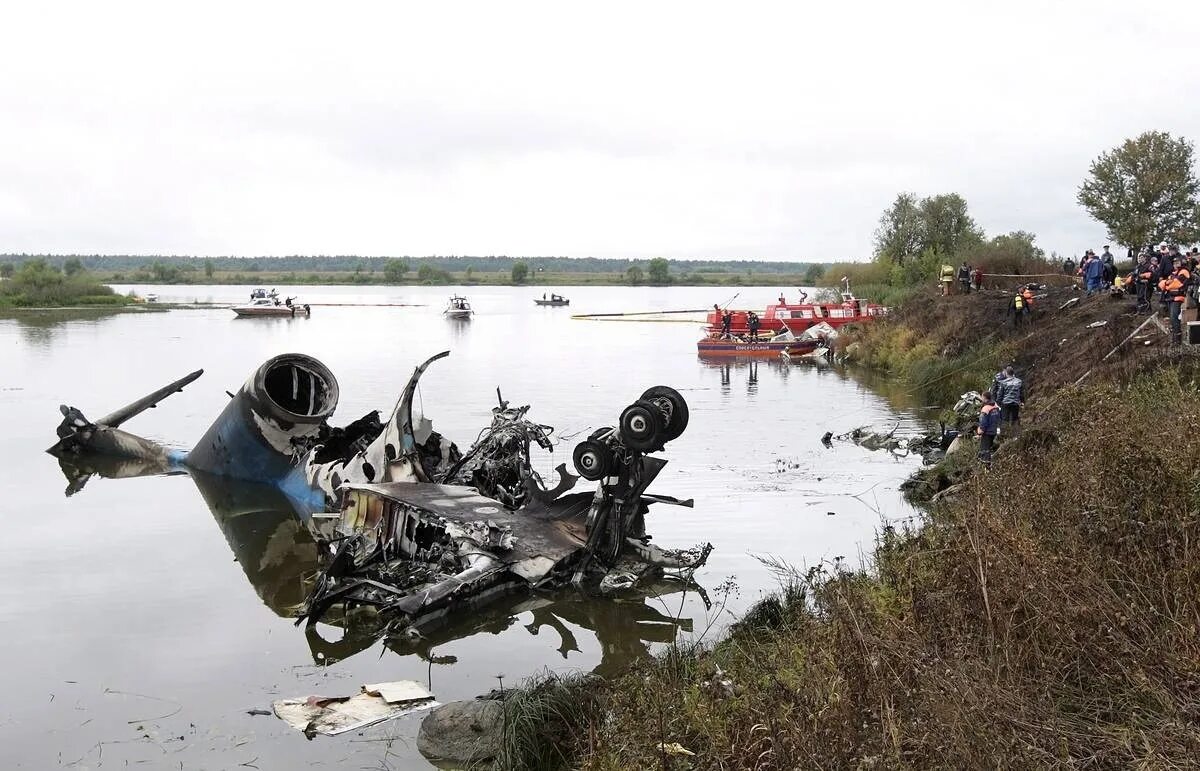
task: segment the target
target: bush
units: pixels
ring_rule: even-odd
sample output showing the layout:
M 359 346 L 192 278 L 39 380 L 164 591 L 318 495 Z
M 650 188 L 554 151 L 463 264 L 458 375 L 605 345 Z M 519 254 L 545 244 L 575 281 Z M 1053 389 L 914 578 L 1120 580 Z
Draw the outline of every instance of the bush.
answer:
M 0 283 L 0 305 L 11 307 L 60 307 L 74 305 L 120 305 L 128 302 L 127 298 L 115 294 L 111 288 L 95 281 L 85 271 L 79 270 L 68 276 L 41 258 L 24 262 L 10 280 Z
M 447 271 L 436 268 L 428 264 L 423 264 L 418 270 L 418 279 L 422 284 L 429 285 L 445 285 L 453 283 L 453 276 Z

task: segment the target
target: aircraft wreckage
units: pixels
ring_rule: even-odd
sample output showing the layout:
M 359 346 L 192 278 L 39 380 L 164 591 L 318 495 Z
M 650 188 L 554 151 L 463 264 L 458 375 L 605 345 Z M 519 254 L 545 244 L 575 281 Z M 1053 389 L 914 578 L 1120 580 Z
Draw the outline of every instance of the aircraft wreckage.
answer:
M 489 424 L 465 453 L 412 410 L 420 376 L 444 351 L 417 366 L 386 423 L 375 410 L 341 428 L 328 424 L 340 397 L 336 378 L 319 360 L 298 353 L 273 357 L 254 371 L 191 451 L 175 450 L 123 430 L 120 426 L 202 376 L 198 370 L 93 423 L 74 407 L 63 406 L 58 442 L 50 448 L 71 480 L 67 495 L 77 492 L 93 473 L 117 477 L 189 472 L 210 490 L 224 478 L 231 485 L 249 482 L 272 487 L 289 500 L 319 544 L 319 568 L 311 594 L 296 614 L 311 627 L 335 606 L 375 608 L 392 632 L 419 634 L 454 613 L 512 593 L 575 586 L 610 592 L 668 578 L 690 583 L 692 573 L 708 559 L 711 543 L 684 550 L 665 550 L 651 544 L 644 518 L 653 503 L 693 506 L 693 502 L 645 492 L 667 462 L 652 455 L 683 433 L 689 421 L 686 401 L 674 388 L 654 386 L 621 412 L 616 426 L 597 429 L 573 449 L 574 476 L 560 463 L 556 487 L 548 490 L 530 463 L 533 444 L 553 452 L 552 427 L 528 420 L 529 406 L 513 407 L 499 396 Z M 593 492 L 568 493 L 581 478 L 598 484 Z

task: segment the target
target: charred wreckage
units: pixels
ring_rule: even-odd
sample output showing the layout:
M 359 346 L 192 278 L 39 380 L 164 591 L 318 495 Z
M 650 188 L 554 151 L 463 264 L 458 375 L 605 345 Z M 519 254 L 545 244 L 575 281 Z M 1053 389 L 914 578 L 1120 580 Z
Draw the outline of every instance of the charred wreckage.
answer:
M 81 488 L 93 472 L 106 476 L 189 473 L 207 482 L 268 484 L 288 499 L 320 545 L 319 569 L 297 622 L 313 625 L 333 609 L 373 608 L 391 633 L 417 635 L 463 610 L 476 607 L 504 595 L 570 586 L 608 593 L 666 579 L 690 584 L 692 573 L 708 559 L 711 543 L 679 551 L 652 545 L 644 519 L 652 503 L 692 506 L 694 502 L 645 492 L 667 462 L 653 455 L 684 432 L 689 420 L 687 403 L 675 389 L 655 385 L 622 411 L 615 426 L 598 429 L 573 449 L 574 476 L 560 463 L 555 487 L 548 489 L 530 463 L 532 445 L 553 451 L 552 427 L 528 419 L 529 406 L 513 407 L 499 396 L 489 424 L 465 453 L 412 410 L 420 376 L 444 351 L 417 366 L 386 423 L 376 410 L 341 428 L 328 424 L 340 397 L 336 378 L 319 360 L 298 353 L 272 357 L 252 373 L 191 451 L 175 450 L 121 429 L 122 424 L 196 380 L 204 371 L 198 370 L 94 422 L 74 407 L 63 406 L 58 442 L 49 450 L 69 472 L 68 496 Z M 571 492 L 580 478 L 598 484 L 593 492 Z

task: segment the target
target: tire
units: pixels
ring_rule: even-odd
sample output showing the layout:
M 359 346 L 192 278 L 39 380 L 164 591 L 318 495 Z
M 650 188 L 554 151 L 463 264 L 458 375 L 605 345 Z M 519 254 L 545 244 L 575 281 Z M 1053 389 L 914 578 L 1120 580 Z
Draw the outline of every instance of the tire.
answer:
M 653 452 L 661 449 L 664 441 L 665 423 L 663 413 L 655 403 L 643 400 L 638 400 L 624 410 L 620 416 L 619 429 L 622 441 L 628 448 L 643 452 Z
M 667 421 L 663 438 L 664 442 L 672 441 L 683 434 L 689 422 L 689 410 L 686 401 L 679 392 L 672 388 L 659 385 L 646 390 L 641 396 L 642 400 L 666 399 L 671 407 L 669 420 Z
M 581 477 L 589 481 L 597 481 L 611 474 L 613 463 L 612 455 L 608 447 L 599 442 L 590 439 L 578 444 L 573 451 L 573 462 Z

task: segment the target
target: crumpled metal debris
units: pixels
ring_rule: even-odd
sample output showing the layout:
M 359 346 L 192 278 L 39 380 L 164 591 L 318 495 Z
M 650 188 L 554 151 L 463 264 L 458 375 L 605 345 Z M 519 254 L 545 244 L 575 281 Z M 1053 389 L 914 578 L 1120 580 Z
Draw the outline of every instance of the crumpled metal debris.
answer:
M 490 601 L 507 592 L 562 586 L 597 586 L 611 573 L 605 589 L 618 592 L 645 580 L 670 579 L 687 582 L 708 557 L 712 545 L 671 552 L 650 544 L 644 517 L 653 503 L 692 506 L 693 502 L 645 492 L 667 462 L 652 455 L 683 433 L 689 420 L 686 400 L 666 385 L 649 388 L 622 412 L 616 426 L 599 429 L 573 449 L 578 477 L 557 466 L 558 483 L 549 490 L 532 468 L 530 454 L 533 444 L 553 452 L 552 427 L 528 419 L 529 406 L 511 407 L 500 395 L 490 422 L 465 454 L 412 410 L 419 377 L 444 351 L 416 367 L 387 420 L 376 410 L 341 428 L 329 424 L 340 389 L 332 373 L 319 360 L 299 354 L 276 355 L 254 371 L 191 451 L 171 451 L 152 441 L 118 431 L 116 426 L 198 378 L 200 371 L 170 384 L 95 424 L 67 406 L 53 453 L 79 459 L 97 453 L 126 462 L 137 458 L 155 473 L 174 471 L 220 480 L 240 480 L 273 487 L 299 510 L 321 547 L 321 570 L 300 616 L 311 626 L 335 605 L 374 608 L 396 633 L 410 634 L 422 622 Z M 599 484 L 593 493 L 566 494 L 581 477 Z
M 599 429 L 575 448 L 574 461 L 581 475 L 599 484 L 595 492 L 560 495 L 545 490 L 522 470 L 531 442 L 550 446 L 548 425 L 524 424 L 527 406 L 512 411 L 502 399 L 493 413 L 493 423 L 447 477 L 461 482 L 500 467 L 499 475 L 468 486 L 461 484 L 347 484 L 336 537 L 330 539 L 330 556 L 301 618 L 311 627 L 336 605 L 374 606 L 392 634 L 419 635 L 451 610 L 464 610 L 507 593 L 586 584 L 604 593 L 626 591 L 647 580 L 669 579 L 687 583 L 712 551 L 710 543 L 688 550 L 664 550 L 649 542 L 644 517 L 653 503 L 693 506 L 692 502 L 644 492 L 666 463 L 651 455 L 686 428 L 686 401 L 674 390 L 658 385 L 624 411 L 618 426 Z M 513 494 L 512 480 L 522 478 L 526 493 L 499 500 L 482 494 L 488 480 L 500 480 L 499 488 Z

